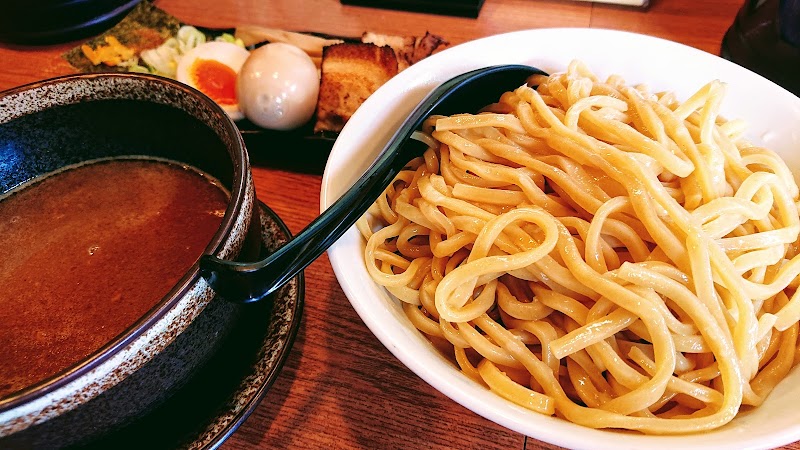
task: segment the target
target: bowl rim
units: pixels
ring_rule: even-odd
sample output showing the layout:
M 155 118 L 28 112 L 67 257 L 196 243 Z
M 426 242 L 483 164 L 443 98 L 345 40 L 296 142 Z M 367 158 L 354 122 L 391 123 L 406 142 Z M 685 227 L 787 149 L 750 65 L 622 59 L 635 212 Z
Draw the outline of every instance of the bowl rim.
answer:
M 92 82 L 112 81 L 117 86 L 135 87 L 124 82 L 130 80 L 144 84 L 151 83 L 160 84 L 177 93 L 195 98 L 216 117 L 223 119 L 220 124 L 224 133 L 232 137 L 230 147 L 226 146 L 233 166 L 231 197 L 220 225 L 202 253 L 218 254 L 222 250 L 226 237 L 234 227 L 236 219 L 242 212 L 248 181 L 249 161 L 246 147 L 237 127 L 220 106 L 200 91 L 175 80 L 151 74 L 105 72 L 101 73 L 75 74 L 59 76 L 26 84 L 0 92 L 0 105 L 9 97 L 17 95 L 35 95 L 36 91 L 50 87 L 85 81 Z M 91 354 L 59 372 L 0 399 L 0 413 L 5 413 L 43 397 L 82 377 L 105 362 L 138 338 L 166 315 L 190 291 L 200 278 L 199 263 L 195 262 L 192 266 L 161 299 L 142 316 L 120 334 Z M 36 108 L 0 121 L 0 125 L 26 115 L 65 105 L 79 103 L 84 100 L 70 99 L 64 103 L 60 100 L 43 108 Z M 106 95 L 93 101 L 128 99 L 124 95 Z M 153 101 L 137 98 L 133 100 L 148 102 Z M 161 104 L 175 106 L 166 102 L 155 102 Z
M 346 125 L 333 147 L 321 184 L 320 207 L 322 211 L 331 205 L 373 159 L 377 150 L 369 150 L 386 141 L 400 122 L 397 111 L 409 112 L 423 96 L 446 78 L 481 66 L 506 63 L 545 63 L 540 68 L 548 70 L 554 67 L 564 70 L 567 56 L 545 49 L 551 41 L 575 35 L 570 43 L 554 45 L 558 49 L 594 49 L 596 59 L 607 57 L 595 44 L 615 43 L 629 50 L 673 51 L 664 61 L 690 64 L 699 60 L 725 73 L 737 73 L 737 87 L 753 82 L 766 97 L 778 96 L 792 107 L 791 121 L 800 122 L 800 100 L 782 87 L 733 63 L 701 50 L 666 39 L 632 32 L 600 28 L 562 27 L 519 30 L 488 36 L 451 47 L 413 65 L 390 80 L 363 104 Z M 413 353 L 421 348 L 419 331 L 393 323 L 388 327 L 381 320 L 402 322 L 401 314 L 384 304 L 386 293 L 379 291 L 363 269 L 353 269 L 355 258 L 363 262 L 363 241 L 354 226 L 327 252 L 336 276 L 351 304 L 370 330 L 395 357 L 426 382 L 454 401 L 482 416 L 507 428 L 553 444 L 570 447 L 609 446 L 616 448 L 640 448 L 645 445 L 665 449 L 681 445 L 688 448 L 707 448 L 709 443 L 726 448 L 763 448 L 787 443 L 800 439 L 800 425 L 791 427 L 757 442 L 753 438 L 745 439 L 735 432 L 721 436 L 713 431 L 690 436 L 706 439 L 702 443 L 680 436 L 660 436 L 624 433 L 593 429 L 548 416 L 535 416 L 493 394 L 494 398 L 480 397 L 490 405 L 477 405 L 467 396 L 478 392 L 476 383 L 469 381 L 454 368 L 442 369 L 441 356 L 430 356 L 434 347 L 426 345 L 423 355 Z M 634 73 L 616 72 L 635 81 L 642 81 L 637 76 L 652 71 L 639 53 L 629 53 L 616 58 L 640 66 Z M 516 50 L 528 54 L 506 59 L 510 51 L 502 50 L 487 54 L 490 45 L 499 46 L 517 44 Z M 643 79 L 672 86 L 676 81 L 663 77 Z M 800 378 L 800 368 L 791 373 L 795 384 Z M 792 168 L 800 167 L 800 158 L 793 158 Z M 800 133 L 794 133 L 792 143 L 800 143 Z M 780 384 L 767 401 L 779 396 Z M 741 429 L 753 425 L 748 416 Z M 523 422 L 522 415 L 526 418 L 534 417 L 535 423 Z M 424 364 L 436 364 L 436 370 L 432 370 Z M 706 77 L 702 70 L 704 82 L 718 77 Z M 678 92 L 680 98 L 687 98 L 689 94 Z M 764 122 L 775 117 L 765 117 L 758 120 Z M 527 47 L 518 46 L 524 38 Z M 531 42 L 544 44 L 539 48 Z M 415 342 L 401 342 L 408 338 Z

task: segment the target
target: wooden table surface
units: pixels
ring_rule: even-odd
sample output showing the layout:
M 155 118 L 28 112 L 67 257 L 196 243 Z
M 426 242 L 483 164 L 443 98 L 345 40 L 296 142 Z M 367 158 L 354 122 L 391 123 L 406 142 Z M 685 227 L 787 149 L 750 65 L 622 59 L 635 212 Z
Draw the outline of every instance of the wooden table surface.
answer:
M 539 449 L 555 447 L 493 424 L 441 395 L 398 362 L 363 325 L 341 290 L 325 255 L 306 269 L 305 311 L 299 334 L 284 369 L 259 407 L 224 444 L 223 449 L 287 448 L 423 448 Z M 188 23 L 211 27 L 229 27 L 249 23 L 285 29 L 358 36 L 366 30 L 389 34 L 423 34 L 427 30 L 443 36 L 452 44 L 503 32 L 540 27 L 591 27 L 627 30 L 668 38 L 718 55 L 722 36 L 731 23 L 743 0 L 652 0 L 649 10 L 565 0 L 486 0 L 478 19 L 422 14 L 342 5 L 336 0 L 159 0 L 154 4 Z M 259 165 L 253 169 L 258 196 L 282 217 L 292 231 L 296 233 L 318 215 L 321 176 L 270 168 L 269 155 L 255 155 Z M 59 57 L 74 43 L 42 47 L 0 45 L 0 90 L 72 71 Z M 800 449 L 797 443 L 785 448 Z

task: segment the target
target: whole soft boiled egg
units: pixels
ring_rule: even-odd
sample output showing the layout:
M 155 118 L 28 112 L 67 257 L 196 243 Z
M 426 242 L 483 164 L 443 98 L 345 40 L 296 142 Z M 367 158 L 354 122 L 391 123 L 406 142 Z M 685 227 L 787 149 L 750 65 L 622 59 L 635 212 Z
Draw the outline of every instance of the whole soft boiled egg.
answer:
M 303 51 L 294 45 L 283 43 L 269 43 L 252 51 L 239 72 L 237 90 L 240 107 L 249 120 L 262 127 L 277 130 L 286 130 L 296 128 L 308 122 L 314 113 L 319 92 L 319 72 L 311 58 Z
M 251 53 L 234 43 L 215 41 L 201 44 L 190 50 L 182 56 L 178 64 L 176 75 L 176 79 L 201 91 L 221 106 L 234 121 L 244 118 L 237 99 L 237 74 Z

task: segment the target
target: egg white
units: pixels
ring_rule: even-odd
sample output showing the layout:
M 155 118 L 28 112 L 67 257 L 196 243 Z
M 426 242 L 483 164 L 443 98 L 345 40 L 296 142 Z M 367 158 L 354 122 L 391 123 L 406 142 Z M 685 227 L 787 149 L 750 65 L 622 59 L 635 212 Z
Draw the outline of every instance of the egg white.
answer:
M 286 130 L 296 128 L 308 122 L 315 112 L 319 90 L 319 72 L 311 58 L 298 47 L 284 43 L 270 43 L 253 50 L 238 75 L 237 90 L 238 102 L 246 117 L 251 121 L 261 127 L 278 130 Z
M 213 41 L 201 44 L 184 54 L 178 64 L 176 75 L 177 80 L 194 88 L 199 89 L 195 84 L 191 73 L 191 69 L 196 60 L 200 59 L 207 60 L 214 60 L 229 67 L 238 75 L 241 68 L 250 55 L 249 51 L 233 43 Z M 241 120 L 244 116 L 238 102 L 232 105 L 220 105 L 233 120 Z

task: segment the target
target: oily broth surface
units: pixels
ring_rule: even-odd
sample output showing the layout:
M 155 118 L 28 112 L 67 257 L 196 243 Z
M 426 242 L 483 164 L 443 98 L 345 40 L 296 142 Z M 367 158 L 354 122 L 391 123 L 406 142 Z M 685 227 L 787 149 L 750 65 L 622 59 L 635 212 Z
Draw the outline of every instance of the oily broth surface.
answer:
M 196 261 L 218 229 L 230 196 L 219 184 L 195 171 L 174 163 L 139 159 L 115 159 L 92 163 L 63 171 L 13 193 L 0 201 L 0 305 L 0 398 L 54 375 L 82 360 L 122 333 L 159 302 Z

